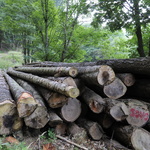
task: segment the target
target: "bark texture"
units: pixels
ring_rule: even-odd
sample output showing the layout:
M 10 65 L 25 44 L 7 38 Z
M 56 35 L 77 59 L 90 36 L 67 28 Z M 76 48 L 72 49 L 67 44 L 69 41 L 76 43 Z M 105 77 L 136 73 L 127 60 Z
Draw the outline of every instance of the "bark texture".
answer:
M 20 71 L 34 74 L 39 75 L 44 75 L 55 76 L 53 75 L 62 76 L 70 76 L 75 77 L 78 73 L 77 69 L 73 67 L 19 67 L 14 69 L 17 71 Z
M 19 78 L 29 81 L 35 84 L 37 84 L 49 89 L 54 91 L 65 95 L 71 97 L 75 98 L 75 97 L 79 96 L 79 90 L 76 88 L 72 86 L 68 86 L 65 84 L 59 84 L 58 82 L 47 80 L 49 79 L 46 79 L 33 75 L 21 72 L 15 71 L 13 69 L 9 69 L 11 70 L 8 70 L 8 73 Z

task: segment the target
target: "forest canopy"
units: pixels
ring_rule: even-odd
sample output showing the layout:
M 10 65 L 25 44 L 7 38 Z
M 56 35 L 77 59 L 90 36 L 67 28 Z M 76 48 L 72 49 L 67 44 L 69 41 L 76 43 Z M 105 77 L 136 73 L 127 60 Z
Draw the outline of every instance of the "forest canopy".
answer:
M 122 58 L 141 57 L 150 56 L 150 4 L 149 0 L 125 0 L 121 1 L 115 0 L 99 0 L 95 2 L 91 0 L 21 0 L 23 1 L 15 0 L 0 0 L 0 51 L 6 51 L 11 50 L 18 51 L 22 51 L 24 58 L 24 63 L 27 63 L 35 61 L 50 61 L 73 62 L 94 61 L 102 59 L 115 58 Z M 90 22 L 85 22 L 88 18 Z

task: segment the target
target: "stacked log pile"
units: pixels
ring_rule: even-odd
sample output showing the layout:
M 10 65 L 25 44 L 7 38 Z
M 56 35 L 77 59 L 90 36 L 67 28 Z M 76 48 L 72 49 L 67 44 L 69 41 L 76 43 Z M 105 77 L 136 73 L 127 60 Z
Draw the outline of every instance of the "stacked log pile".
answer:
M 25 126 L 36 129 L 43 129 L 46 125 L 55 129 L 56 134 L 62 135 L 66 134 L 71 136 L 78 144 L 87 139 L 88 137 L 94 140 L 102 140 L 106 144 L 108 149 L 125 150 L 131 149 L 138 150 L 150 150 L 150 94 L 150 66 L 149 68 L 150 58 L 136 58 L 134 59 L 125 59 L 103 60 L 96 62 L 74 63 L 45 62 L 37 63 L 33 63 L 22 66 L 11 68 L 6 71 L 1 71 L 0 74 L 0 135 L 7 135 L 21 130 Z

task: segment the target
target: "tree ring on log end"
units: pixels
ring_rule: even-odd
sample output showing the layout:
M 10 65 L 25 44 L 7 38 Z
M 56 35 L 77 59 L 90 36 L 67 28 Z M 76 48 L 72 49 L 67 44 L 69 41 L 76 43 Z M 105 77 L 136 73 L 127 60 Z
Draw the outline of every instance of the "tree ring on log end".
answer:
M 78 73 L 77 68 L 71 67 L 69 70 L 69 75 L 73 77 L 76 77 Z
M 113 80 L 114 82 L 115 76 L 115 74 L 112 68 L 106 65 L 102 65 L 101 67 L 100 65 L 98 76 L 98 83 L 101 85 L 107 85 L 111 83 Z
M 79 93 L 79 89 L 75 87 L 72 86 L 68 86 L 66 89 L 67 93 L 68 96 L 74 98 L 78 97 L 80 92 Z

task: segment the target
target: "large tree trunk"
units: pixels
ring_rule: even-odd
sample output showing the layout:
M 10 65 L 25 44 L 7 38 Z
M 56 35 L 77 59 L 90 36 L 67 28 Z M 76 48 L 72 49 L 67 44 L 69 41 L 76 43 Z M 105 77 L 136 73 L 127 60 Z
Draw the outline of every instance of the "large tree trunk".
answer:
M 36 128 L 37 129 L 42 128 L 46 125 L 49 120 L 47 109 L 44 103 L 44 100 L 43 99 L 35 89 L 35 87 L 27 82 L 23 80 L 19 79 L 15 79 L 23 88 L 31 93 L 32 93 L 32 94 L 34 98 L 37 103 L 37 107 L 36 108 L 32 114 L 24 118 L 24 119 L 26 126 L 28 126 L 32 128 Z
M 17 108 L 19 116 L 19 117 L 24 118 L 22 117 L 26 117 L 30 115 L 31 115 L 32 112 L 36 109 L 37 105 L 37 104 L 31 93 L 30 93 L 24 89 L 12 78 L 7 74 L 5 72 L 4 75 L 8 84 L 9 84 L 10 89 L 12 93 L 17 104 Z
M 150 141 L 149 143 L 150 137 L 150 133 L 147 131 L 141 128 L 135 128 L 132 126 L 124 126 L 120 125 L 116 126 L 114 125 L 112 129 L 114 134 L 114 137 L 119 141 L 125 145 L 133 148 L 136 150 L 148 150 L 150 147 Z
M 30 73 L 37 75 L 44 75 L 55 76 L 53 75 L 62 76 L 70 76 L 75 77 L 78 73 L 77 69 L 73 67 L 19 67 L 15 68 L 16 71 L 20 71 Z
M 29 81 L 35 84 L 37 84 L 44 87 L 54 91 L 65 95 L 70 97 L 77 98 L 75 97 L 79 96 L 79 91 L 76 87 L 70 86 L 63 84 L 61 84 L 57 82 L 48 80 L 49 79 L 46 79 L 33 75 L 21 72 L 15 71 L 13 69 L 9 69 L 11 70 L 8 70 L 8 73 L 19 78 Z
M 79 78 L 81 78 L 84 82 L 95 84 L 101 86 L 109 84 L 109 83 L 113 82 L 113 81 L 115 78 L 115 74 L 114 72 L 110 67 L 106 65 L 101 65 L 103 66 L 92 66 L 94 67 L 88 66 L 84 67 L 80 67 L 79 72 L 80 76 L 79 74 Z M 81 69 L 82 68 L 84 69 Z
M 5 135 L 10 134 L 16 130 L 19 130 L 22 126 L 22 120 L 18 118 L 18 116 L 16 106 L 14 100 L 12 99 L 8 84 L 6 82 L 4 77 L 3 76 L 1 70 L 0 73 L 0 96 L 1 94 L 0 99 L 0 135 Z

